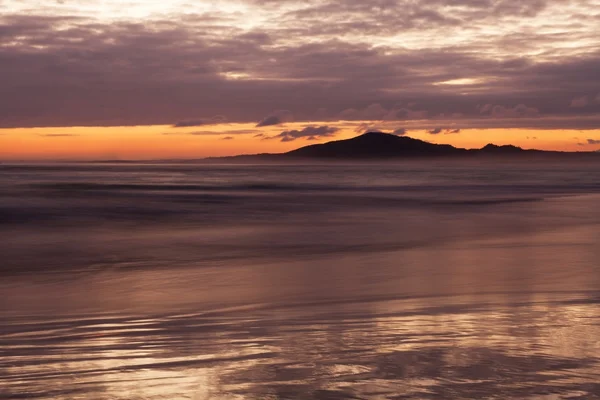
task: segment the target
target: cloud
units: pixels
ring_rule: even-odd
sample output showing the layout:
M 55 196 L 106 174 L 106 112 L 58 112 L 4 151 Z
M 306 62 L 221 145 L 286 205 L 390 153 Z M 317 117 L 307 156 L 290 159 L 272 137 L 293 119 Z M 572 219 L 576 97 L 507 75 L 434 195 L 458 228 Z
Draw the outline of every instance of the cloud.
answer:
M 434 135 L 436 135 L 442 133 L 446 135 L 451 134 L 457 134 L 461 132 L 461 129 L 457 128 L 450 129 L 448 128 L 441 128 L 437 127 L 432 129 L 427 130 L 427 133 Z
M 293 114 L 288 110 L 278 110 L 269 115 L 261 120 L 255 127 L 263 127 L 277 125 L 281 124 L 285 122 L 289 122 L 293 120 Z
M 257 124 L 256 127 L 262 127 L 276 125 L 281 124 L 283 121 L 280 117 L 276 116 L 270 116 L 266 117 Z
M 581 96 L 583 97 L 579 97 L 572 100 L 570 104 L 570 107 L 575 108 L 582 108 L 587 106 L 588 104 L 588 97 L 586 96 Z
M 380 132 L 387 131 L 387 129 L 379 127 L 377 125 L 366 123 L 361 123 L 355 127 L 354 132 L 360 134 L 368 132 Z M 408 130 L 404 128 L 398 128 L 389 133 L 394 135 L 401 136 L 407 134 Z
M 226 118 L 222 115 L 218 115 L 207 119 L 194 119 L 179 121 L 171 126 L 175 128 L 194 127 L 206 125 L 219 124 L 225 122 Z
M 600 140 L 591 139 L 587 139 L 588 144 L 595 145 L 600 144 Z
M 496 118 L 512 118 L 531 117 L 535 117 L 539 115 L 539 110 L 533 107 L 529 107 L 523 104 L 519 104 L 513 107 L 507 107 L 499 105 L 492 106 L 490 110 L 486 108 L 486 112 L 489 112 L 491 117 Z
M 367 132 L 373 131 L 377 131 L 378 129 L 374 124 L 368 123 L 361 123 L 354 128 L 354 132 L 357 133 L 361 134 Z
M 379 120 L 383 119 L 388 112 L 388 110 L 378 103 L 374 103 L 367 106 L 363 109 L 359 109 L 351 108 L 344 110 L 339 114 L 340 119 L 349 120 Z
M 480 114 L 485 114 L 490 113 L 493 107 L 493 105 L 491 104 L 479 105 L 479 103 L 476 107 Z
M 410 120 L 423 119 L 427 117 L 428 112 L 424 110 L 415 110 L 405 107 L 395 107 L 387 108 L 378 103 L 374 103 L 362 108 L 352 108 L 346 109 L 339 113 L 338 117 L 342 120 L 377 120 L 381 121 L 406 120 Z
M 232 136 L 228 136 L 221 138 L 221 140 L 232 140 L 236 139 Z
M 327 126 L 321 126 L 317 127 L 313 126 L 309 126 L 299 130 L 292 130 L 284 131 L 279 134 L 275 136 L 271 137 L 271 139 L 281 139 L 282 142 L 286 142 L 293 141 L 300 138 L 304 138 L 308 140 L 316 140 L 323 137 L 333 137 L 335 133 L 339 131 L 339 128 Z
M 586 0 L 567 0 L 514 2 L 509 0 L 348 0 L 296 1 L 221 0 L 207 13 L 198 2 L 173 1 L 149 6 L 140 0 L 131 0 L 125 8 L 115 0 L 97 2 L 99 7 L 82 7 L 76 2 L 55 3 L 25 0 L 14 3 L 0 17 L 0 86 L 12 95 L 0 98 L 0 127 L 143 125 L 156 124 L 183 127 L 209 125 L 211 118 L 189 118 L 193 116 L 227 115 L 228 122 L 257 122 L 269 126 L 288 121 L 271 113 L 275 110 L 293 110 L 295 121 L 314 121 L 316 109 L 320 120 L 404 121 L 423 120 L 421 125 L 436 124 L 436 116 L 462 114 L 460 127 L 553 127 L 587 129 L 600 114 L 594 95 L 600 92 L 600 55 L 595 2 Z M 584 108 L 567 106 L 586 92 L 588 103 Z M 248 23 L 248 14 L 256 21 L 270 21 L 256 26 Z M 548 33 L 549 24 L 561 35 Z M 248 12 L 239 13 L 240 5 Z M 398 124 L 413 129 L 413 125 Z
M 388 120 L 414 120 L 425 119 L 429 113 L 425 110 L 413 110 L 409 108 L 404 107 L 400 108 L 393 108 L 386 114 L 385 119 Z

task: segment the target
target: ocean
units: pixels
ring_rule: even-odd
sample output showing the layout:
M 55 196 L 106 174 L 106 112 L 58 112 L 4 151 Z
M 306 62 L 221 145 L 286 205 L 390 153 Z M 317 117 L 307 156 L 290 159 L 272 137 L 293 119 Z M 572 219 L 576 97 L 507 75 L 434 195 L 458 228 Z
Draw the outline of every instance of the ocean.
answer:
M 573 162 L 512 160 L 416 161 L 395 163 L 227 164 L 193 162 L 0 164 L 0 399 L 545 399 L 600 399 L 600 161 Z

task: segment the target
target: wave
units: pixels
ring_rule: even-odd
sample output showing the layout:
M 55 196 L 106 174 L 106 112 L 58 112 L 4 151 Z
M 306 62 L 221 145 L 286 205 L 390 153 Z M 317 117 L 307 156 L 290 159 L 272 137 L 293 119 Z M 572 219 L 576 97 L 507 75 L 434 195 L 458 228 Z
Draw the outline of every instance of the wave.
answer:
M 0 225 L 27 224 L 40 224 L 54 221 L 75 223 L 79 220 L 132 221 L 153 223 L 168 220 L 174 222 L 178 219 L 187 221 L 202 220 L 206 222 L 224 222 L 262 220 L 267 212 L 270 216 L 283 215 L 320 214 L 328 210 L 347 211 L 367 211 L 375 209 L 392 211 L 400 209 L 419 209 L 447 207 L 469 209 L 523 203 L 541 202 L 549 197 L 536 196 L 514 197 L 494 197 L 453 199 L 418 197 L 385 197 L 357 195 L 333 195 L 316 197 L 297 195 L 279 196 L 275 198 L 258 197 L 247 194 L 235 195 L 213 194 L 187 194 L 177 195 L 173 193 L 166 196 L 157 195 L 116 193 L 105 197 L 98 195 L 87 196 L 82 199 L 71 193 L 70 198 L 59 204 L 32 204 L 17 201 L 10 204 L 0 205 Z M 294 210 L 290 209 L 289 204 L 294 204 Z
M 232 184 L 219 184 L 215 185 L 203 184 L 168 184 L 120 183 L 74 182 L 33 183 L 27 187 L 35 189 L 70 192 L 82 192 L 91 191 L 95 192 L 120 191 L 194 192 L 231 191 L 276 191 L 347 192 L 425 192 L 472 191 L 522 192 L 533 191 L 539 192 L 590 191 L 600 188 L 600 183 L 575 184 L 571 183 L 553 184 L 493 184 L 488 183 L 482 184 L 461 184 L 451 183 L 444 185 L 425 185 L 421 184 L 409 185 L 352 185 L 304 183 L 260 182 L 244 182 Z
M 348 187 L 333 187 L 325 185 L 305 184 L 261 183 L 245 183 L 230 185 L 209 185 L 187 184 L 132 184 L 110 183 L 79 182 L 77 183 L 57 183 L 39 184 L 31 185 L 31 187 L 41 189 L 65 191 L 164 191 L 168 192 L 173 191 L 232 191 L 245 190 L 268 191 L 289 190 L 287 191 L 301 190 L 305 191 L 312 190 L 351 190 L 354 188 Z

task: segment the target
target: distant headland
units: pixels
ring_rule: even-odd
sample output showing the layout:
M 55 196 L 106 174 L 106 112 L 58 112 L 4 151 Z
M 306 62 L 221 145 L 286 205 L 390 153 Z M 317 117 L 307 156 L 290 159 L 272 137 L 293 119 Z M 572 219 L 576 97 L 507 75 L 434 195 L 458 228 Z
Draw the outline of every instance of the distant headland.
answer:
M 596 152 L 566 152 L 525 149 L 511 145 L 501 145 L 489 144 L 480 149 L 464 149 L 445 144 L 435 144 L 417 139 L 380 132 L 369 132 L 349 139 L 332 141 L 325 143 L 306 146 L 284 153 L 269 153 L 223 157 L 211 157 L 206 160 L 272 161 L 282 161 L 303 159 L 362 160 L 386 160 L 415 158 L 450 157 L 468 157 L 499 156 L 508 157 L 530 155 L 553 155 L 557 156 L 564 155 L 574 156 L 581 155 L 591 156 L 600 158 L 600 154 Z

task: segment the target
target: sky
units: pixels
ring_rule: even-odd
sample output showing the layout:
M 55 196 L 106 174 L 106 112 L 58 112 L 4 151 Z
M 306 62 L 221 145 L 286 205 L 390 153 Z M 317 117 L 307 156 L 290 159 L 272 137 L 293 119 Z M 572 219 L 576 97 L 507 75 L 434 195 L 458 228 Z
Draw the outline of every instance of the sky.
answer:
M 202 1 L 178 0 L 0 0 L 0 159 L 184 158 L 285 151 L 308 144 L 351 137 L 372 129 L 470 148 L 491 142 L 533 148 L 575 151 L 600 150 L 600 0 L 224 0 Z

